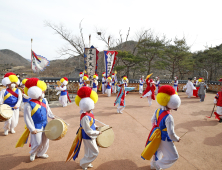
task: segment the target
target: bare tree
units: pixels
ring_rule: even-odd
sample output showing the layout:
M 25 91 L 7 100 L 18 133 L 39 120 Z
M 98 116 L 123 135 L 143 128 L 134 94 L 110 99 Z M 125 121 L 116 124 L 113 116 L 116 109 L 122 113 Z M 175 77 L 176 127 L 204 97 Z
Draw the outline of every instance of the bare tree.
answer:
M 46 21 L 44 23 L 46 27 L 48 27 L 54 30 L 56 34 L 60 35 L 60 37 L 66 41 L 69 45 L 67 46 L 62 47 L 59 51 L 60 57 L 65 56 L 69 56 L 69 58 L 72 57 L 77 56 L 82 56 L 80 57 L 84 58 L 84 50 L 85 46 L 82 29 L 81 24 L 82 20 L 79 24 L 80 35 L 72 35 L 71 31 L 67 30 L 62 24 L 58 25 L 50 23 L 52 22 Z

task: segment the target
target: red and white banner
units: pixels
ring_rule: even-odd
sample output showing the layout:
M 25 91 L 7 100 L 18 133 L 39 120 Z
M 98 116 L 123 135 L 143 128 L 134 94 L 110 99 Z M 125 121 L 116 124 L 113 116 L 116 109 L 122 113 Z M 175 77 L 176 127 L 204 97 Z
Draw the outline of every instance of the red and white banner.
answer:
M 116 59 L 117 59 L 116 57 L 118 53 L 117 51 L 104 51 L 104 57 L 105 67 L 106 77 L 110 76 L 112 72 L 113 68 L 115 64 Z

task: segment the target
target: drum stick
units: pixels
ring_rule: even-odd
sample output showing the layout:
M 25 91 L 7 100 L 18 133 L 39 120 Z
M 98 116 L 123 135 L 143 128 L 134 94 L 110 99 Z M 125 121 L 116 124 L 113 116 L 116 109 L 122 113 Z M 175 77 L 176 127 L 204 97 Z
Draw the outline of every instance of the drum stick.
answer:
M 113 127 L 110 127 L 106 129 L 100 132 L 103 132 L 112 128 Z
M 56 117 L 62 120 L 69 126 L 69 125 L 66 121 L 59 117 L 54 115 Z
M 49 130 L 45 130 L 43 131 L 39 131 L 36 133 L 42 132 L 51 131 Z
M 184 133 L 180 138 L 182 138 L 188 131 Z
M 96 119 L 94 120 L 106 126 L 107 125 L 102 122 Z
M 181 138 L 189 131 L 185 132 L 182 136 L 179 137 Z M 174 140 L 173 144 L 175 142 Z

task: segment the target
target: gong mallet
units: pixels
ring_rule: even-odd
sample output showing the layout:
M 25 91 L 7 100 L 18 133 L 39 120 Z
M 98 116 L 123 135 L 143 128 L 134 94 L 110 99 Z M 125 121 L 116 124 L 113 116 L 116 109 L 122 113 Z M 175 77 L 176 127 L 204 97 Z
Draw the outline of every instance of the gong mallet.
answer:
M 214 113 L 215 103 L 210 117 L 208 116 L 205 117 L 210 118 L 211 118 L 213 113 Z

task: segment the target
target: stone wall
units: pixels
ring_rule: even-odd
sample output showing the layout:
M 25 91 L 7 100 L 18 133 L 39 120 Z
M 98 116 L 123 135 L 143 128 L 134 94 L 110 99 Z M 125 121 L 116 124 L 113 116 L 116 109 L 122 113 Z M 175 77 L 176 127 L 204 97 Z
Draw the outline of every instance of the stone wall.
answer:
M 69 84 L 67 86 L 68 91 L 71 93 L 76 93 L 78 89 L 78 79 L 76 78 L 69 78 Z M 207 83 L 209 88 L 208 91 L 215 92 L 221 91 L 220 90 L 222 86 L 222 82 L 216 81 L 209 81 L 211 82 Z M 39 78 L 44 81 L 51 86 L 54 85 L 56 85 L 56 81 L 58 81 L 61 79 L 59 78 L 51 78 L 53 79 L 45 78 Z M 137 80 L 130 79 L 128 85 L 130 87 L 135 87 L 135 90 L 133 91 L 137 91 L 139 90 L 138 85 L 139 87 L 139 81 Z M 187 81 L 188 80 L 179 80 L 179 91 L 182 91 L 184 85 L 186 85 Z M 160 86 L 165 85 L 172 85 L 172 81 L 170 80 L 161 80 L 160 82 Z M 98 85 L 100 88 L 101 84 L 101 79 L 99 79 L 98 81 Z M 146 88 L 146 84 L 144 84 L 144 91 Z
M 69 78 L 69 84 L 67 86 L 68 92 L 71 93 L 76 93 L 78 89 L 78 79 L 76 78 Z M 222 86 L 222 82 L 216 81 L 209 81 L 211 82 L 207 83 L 209 88 L 208 91 L 215 92 L 221 91 L 220 90 Z M 60 78 L 46 78 L 42 77 L 38 78 L 42 80 L 49 86 L 49 89 L 55 89 L 56 84 L 57 86 L 56 82 L 60 80 Z M 137 80 L 130 79 L 128 85 L 130 87 L 135 87 L 135 90 L 133 91 L 137 91 L 139 90 L 138 85 L 139 85 L 139 81 Z M 179 91 L 182 91 L 184 85 L 186 85 L 187 81 L 188 80 L 179 80 Z M 165 85 L 172 85 L 172 81 L 170 80 L 161 80 L 160 82 L 160 86 Z M 98 85 L 100 88 L 101 84 L 101 79 L 99 79 L 98 81 Z M 146 84 L 144 84 L 144 91 L 146 88 Z M 55 94 L 55 90 L 53 90 L 54 92 Z

